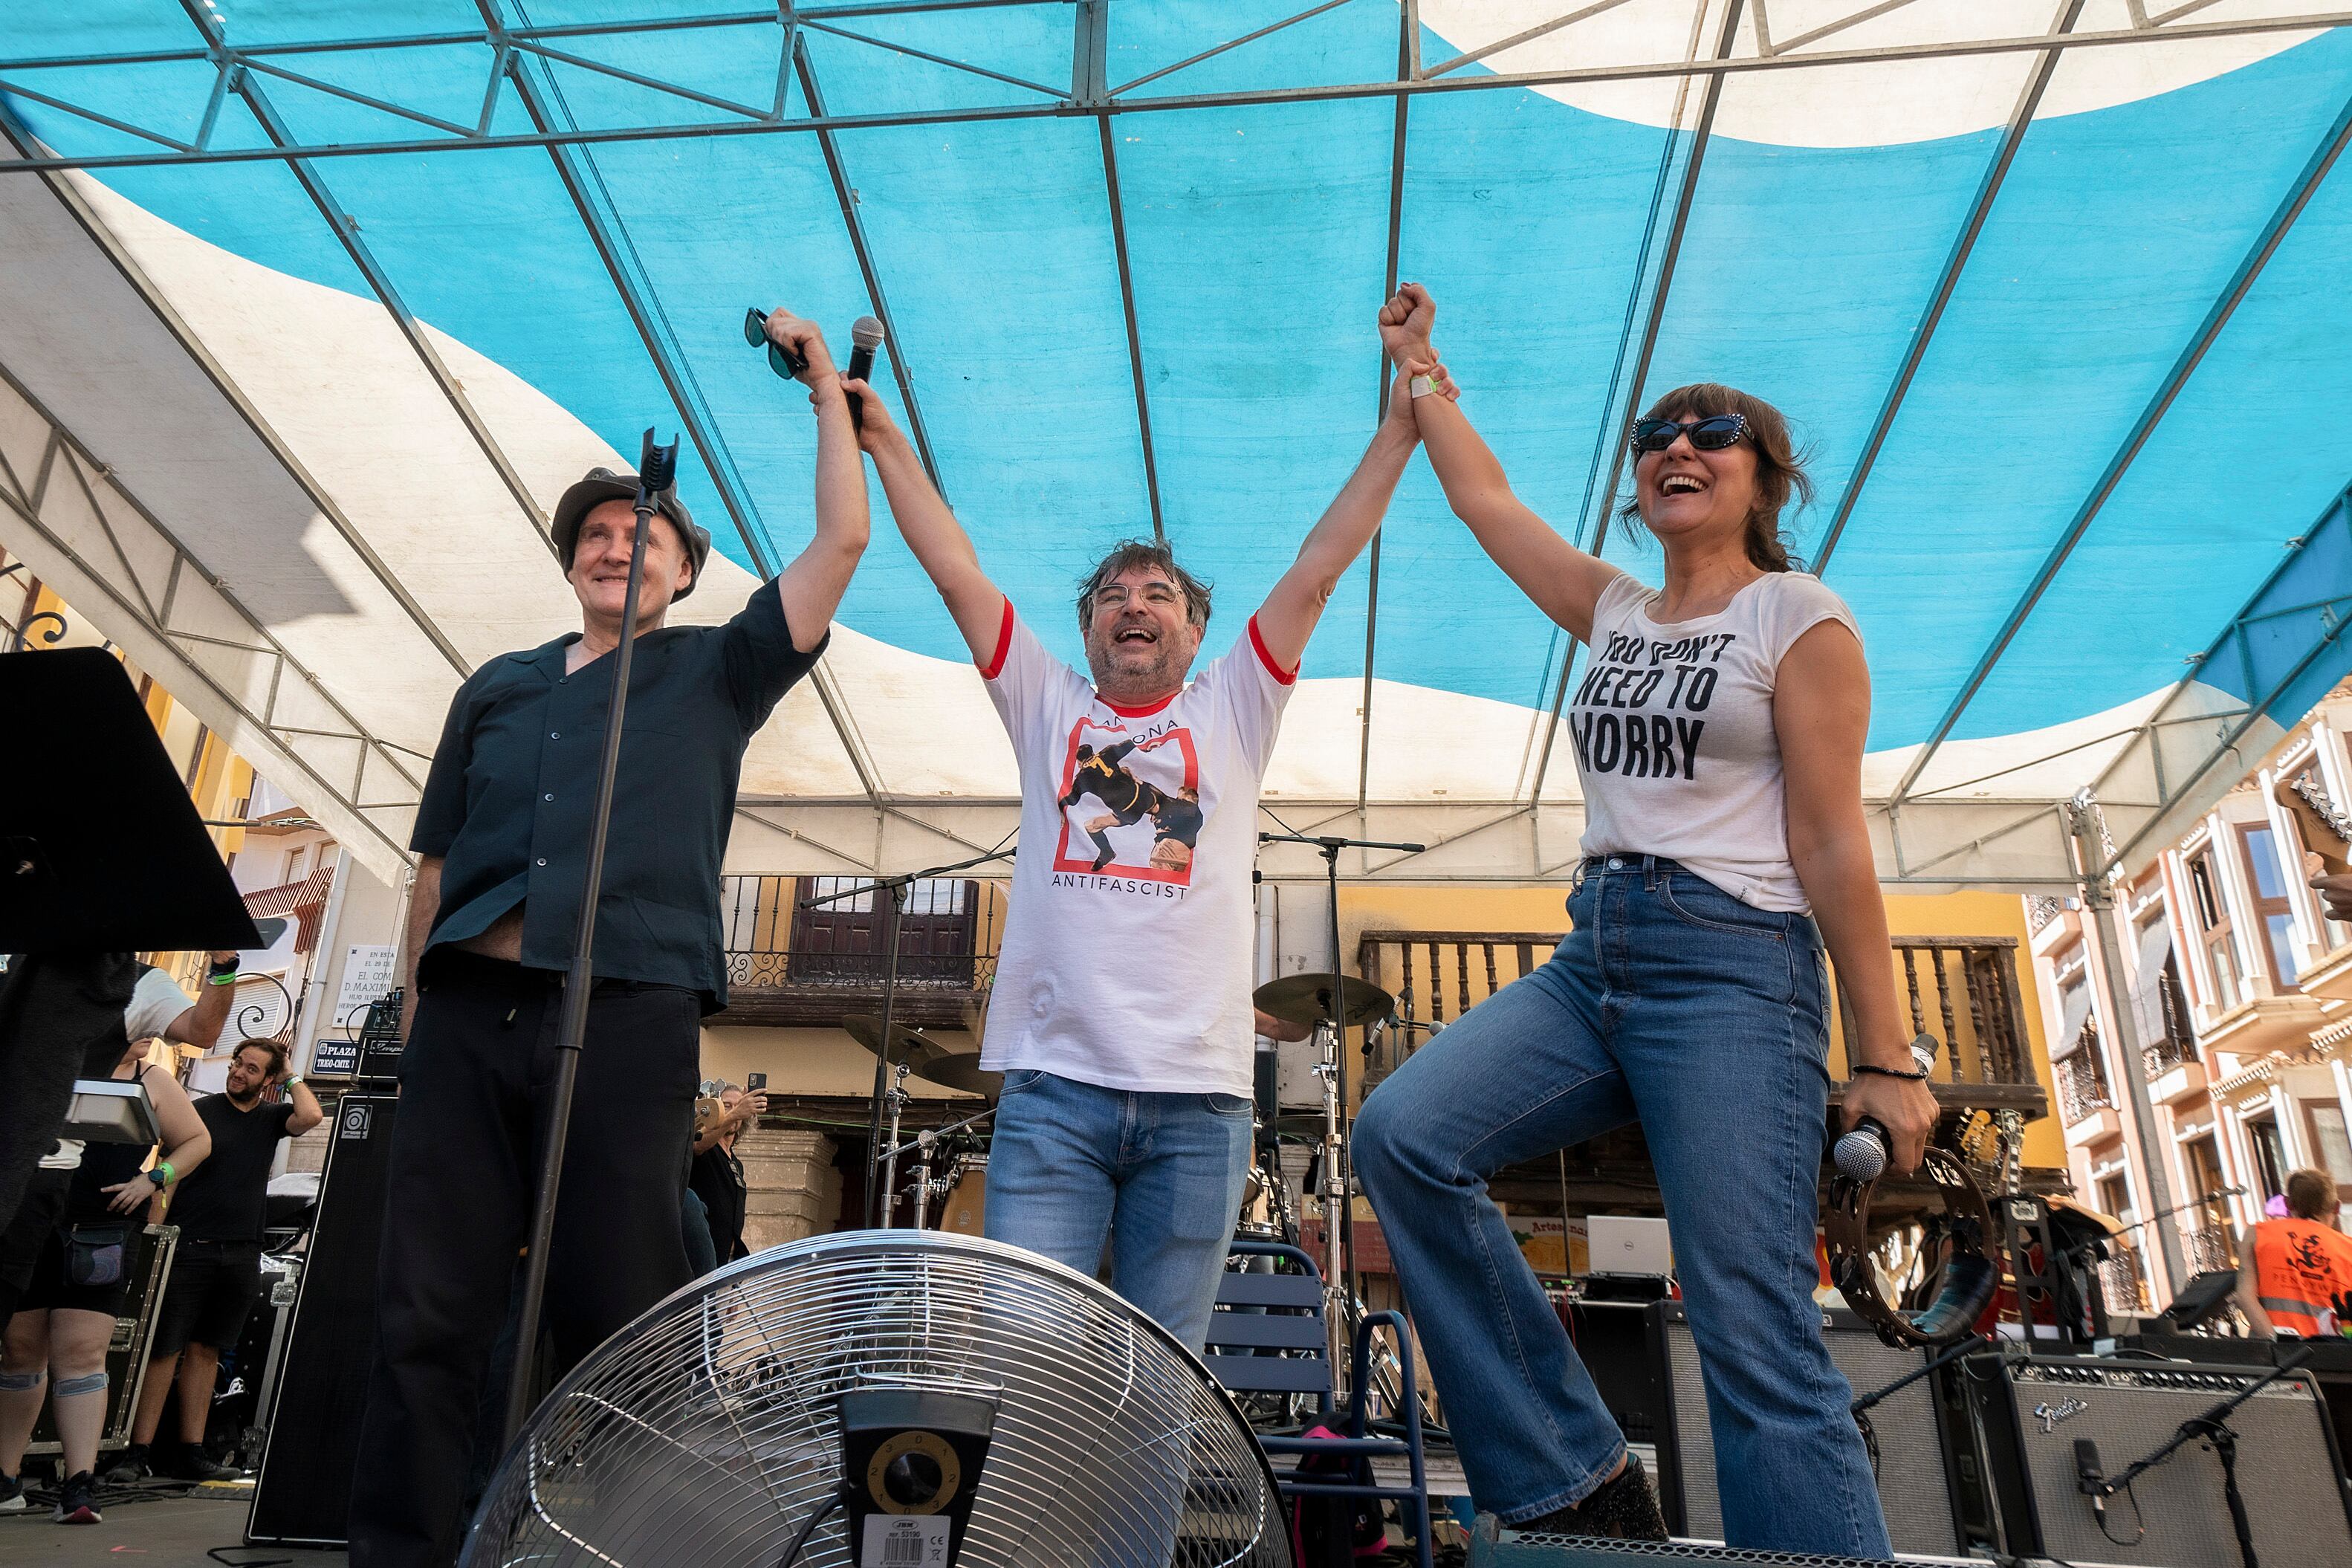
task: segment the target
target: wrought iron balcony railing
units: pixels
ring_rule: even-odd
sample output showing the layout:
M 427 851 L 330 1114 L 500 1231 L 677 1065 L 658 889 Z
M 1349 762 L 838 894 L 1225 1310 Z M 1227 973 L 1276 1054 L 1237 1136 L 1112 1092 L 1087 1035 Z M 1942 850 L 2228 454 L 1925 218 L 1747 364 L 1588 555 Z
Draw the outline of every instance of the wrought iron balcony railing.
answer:
M 2102 1110 L 2116 1108 L 2116 1102 L 2103 1065 L 2096 1030 L 2087 1025 L 2074 1052 L 2054 1064 L 2053 1072 L 2062 1114 L 2068 1124 L 2083 1121 Z
M 732 876 L 722 879 L 721 912 L 730 1003 L 718 1021 L 732 1024 L 819 1026 L 878 1010 L 894 939 L 898 952 L 893 1016 L 916 1026 L 961 1025 L 982 1007 L 993 975 L 1005 903 L 997 883 L 946 879 L 914 884 L 900 910 L 884 894 L 837 896 L 860 884 L 851 879 Z

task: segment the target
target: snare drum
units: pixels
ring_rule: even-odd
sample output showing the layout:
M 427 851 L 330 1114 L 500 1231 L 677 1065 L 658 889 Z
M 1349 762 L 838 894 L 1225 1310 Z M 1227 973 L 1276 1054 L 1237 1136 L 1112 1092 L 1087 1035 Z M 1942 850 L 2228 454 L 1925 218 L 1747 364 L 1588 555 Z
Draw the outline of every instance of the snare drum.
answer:
M 945 1232 L 978 1237 L 982 1235 L 988 1158 L 986 1154 L 962 1154 L 956 1156 L 950 1171 L 950 1190 L 938 1228 Z

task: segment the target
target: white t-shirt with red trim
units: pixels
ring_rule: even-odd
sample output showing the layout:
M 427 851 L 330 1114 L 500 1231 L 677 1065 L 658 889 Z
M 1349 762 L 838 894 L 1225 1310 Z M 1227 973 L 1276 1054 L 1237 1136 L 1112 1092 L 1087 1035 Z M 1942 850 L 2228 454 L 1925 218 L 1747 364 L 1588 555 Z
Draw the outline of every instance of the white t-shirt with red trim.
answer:
M 1255 625 L 1173 697 L 1145 710 L 1105 702 L 1086 679 L 1049 653 L 1007 603 L 996 651 L 981 671 L 1012 740 L 1022 778 L 1023 811 L 1009 913 L 988 1015 L 982 1065 L 992 1070 L 1037 1069 L 1121 1091 L 1252 1093 L 1255 855 L 1259 791 L 1297 672 L 1277 668 Z

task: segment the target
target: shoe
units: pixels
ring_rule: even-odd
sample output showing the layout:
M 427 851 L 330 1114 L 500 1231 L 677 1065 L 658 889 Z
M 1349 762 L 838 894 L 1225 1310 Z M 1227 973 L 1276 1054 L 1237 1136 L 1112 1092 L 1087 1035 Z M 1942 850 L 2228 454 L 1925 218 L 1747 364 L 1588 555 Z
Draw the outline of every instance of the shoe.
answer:
M 152 1477 L 150 1445 L 135 1443 L 127 1447 L 102 1473 L 101 1479 L 110 1483 L 133 1483 Z
M 1510 1528 L 1519 1532 L 1661 1542 L 1670 1539 L 1660 1507 L 1639 1456 L 1629 1452 L 1622 1468 L 1578 1503 Z
M 67 1479 L 59 1489 L 53 1517 L 56 1522 L 69 1524 L 96 1524 L 103 1521 L 95 1500 L 96 1485 L 92 1471 L 83 1470 Z
M 0 1513 L 23 1512 L 27 1506 L 22 1479 L 18 1476 L 0 1476 Z
M 155 1476 L 188 1481 L 202 1482 L 236 1479 L 242 1476 L 243 1471 L 215 1464 L 201 1445 L 183 1444 L 164 1454 L 152 1457 L 149 1461 L 152 1473 Z

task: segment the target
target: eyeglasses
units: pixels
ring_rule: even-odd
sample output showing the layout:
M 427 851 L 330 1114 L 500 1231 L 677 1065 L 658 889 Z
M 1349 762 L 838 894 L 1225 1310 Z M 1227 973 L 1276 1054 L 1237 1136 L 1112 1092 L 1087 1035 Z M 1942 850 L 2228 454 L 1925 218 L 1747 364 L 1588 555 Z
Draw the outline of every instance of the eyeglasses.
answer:
M 1633 427 L 1630 445 L 1636 453 L 1664 452 L 1680 437 L 1686 436 L 1694 447 L 1702 450 L 1719 450 L 1729 447 L 1748 434 L 1748 425 L 1744 416 L 1720 415 L 1686 422 L 1658 418 L 1640 420 Z
M 773 343 L 766 337 L 766 315 L 755 307 L 747 309 L 742 327 L 748 346 L 765 347 L 772 370 L 780 377 L 792 380 L 806 368 L 806 361 L 795 352 Z

